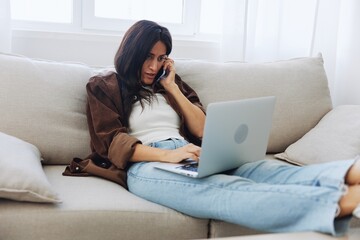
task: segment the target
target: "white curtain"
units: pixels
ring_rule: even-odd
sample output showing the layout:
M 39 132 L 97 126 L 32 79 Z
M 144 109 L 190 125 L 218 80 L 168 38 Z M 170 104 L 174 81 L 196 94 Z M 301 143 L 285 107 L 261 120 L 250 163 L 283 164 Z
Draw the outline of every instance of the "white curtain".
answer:
M 360 13 L 360 0 L 343 0 L 341 6 L 340 20 L 338 38 L 338 45 L 336 61 L 337 61 L 336 66 L 335 99 L 336 104 L 360 104 Z
M 308 56 L 313 54 L 315 42 L 319 36 L 316 34 L 320 16 L 319 12 L 320 6 L 320 1 L 316 0 L 224 0 L 222 43 L 221 55 L 223 61 L 229 61 L 233 60 L 244 61 L 271 61 L 275 59 L 281 59 L 299 56 Z M 328 9 L 333 8 L 339 5 L 329 6 L 327 3 Z M 338 0 L 331 3 L 340 2 Z M 323 12 L 326 14 L 329 10 Z
M 10 9 L 10 0 L 0 0 L 0 48 L 0 52 L 4 52 L 9 53 L 11 52 L 11 28 Z
M 315 56 L 321 52 L 325 62 L 325 67 L 329 81 L 329 86 L 333 99 L 334 105 L 345 103 L 351 103 L 360 104 L 360 73 L 360 67 L 355 65 L 356 60 L 360 62 L 359 42 L 360 38 L 360 14 L 360 1 L 356 0 L 223 0 L 223 28 L 220 55 L 222 61 L 235 61 L 258 62 L 281 60 L 298 57 Z M 354 91 L 350 96 L 348 89 Z M 357 86 L 357 93 L 353 87 Z M 356 83 L 354 79 L 359 79 Z

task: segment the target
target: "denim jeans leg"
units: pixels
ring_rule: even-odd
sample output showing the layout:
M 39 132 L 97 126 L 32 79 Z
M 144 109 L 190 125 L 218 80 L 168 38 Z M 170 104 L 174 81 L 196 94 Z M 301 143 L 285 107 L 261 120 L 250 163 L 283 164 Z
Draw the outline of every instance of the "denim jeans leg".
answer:
M 279 160 L 263 160 L 251 163 L 245 164 L 237 169 L 229 172 L 231 174 L 247 178 L 259 183 L 282 184 L 297 184 L 314 186 L 318 186 L 338 188 L 339 190 L 343 190 L 344 180 L 345 176 L 349 169 L 354 163 L 355 159 L 350 159 L 318 164 L 314 164 L 301 167 L 299 166 L 295 166 Z
M 183 146 L 187 144 L 190 144 L 185 140 L 179 139 L 175 139 L 171 138 L 173 139 L 162 140 L 164 141 L 154 142 L 149 145 L 150 146 L 155 148 L 168 149 L 175 149 Z
M 336 231 L 334 224 L 334 218 L 337 206 L 335 199 L 339 199 L 341 193 L 335 189 L 298 185 L 274 185 L 254 182 L 248 179 L 223 174 L 219 174 L 200 179 L 194 179 L 160 170 L 153 167 L 153 163 L 141 163 L 132 165 L 128 172 L 128 185 L 130 192 L 148 200 L 171 208 L 194 217 L 202 218 L 217 219 L 264 231 L 278 232 L 299 231 L 316 231 L 334 234 L 342 234 Z
M 301 167 L 292 165 L 282 161 L 270 159 L 272 160 L 264 160 L 253 163 L 246 164 L 237 169 L 230 172 L 232 174 L 250 179 L 258 183 L 279 184 L 302 185 L 312 186 L 320 188 L 326 188 L 333 189 L 341 194 L 335 197 L 333 201 L 338 203 L 340 199 L 347 191 L 347 187 L 344 182 L 344 179 L 349 169 L 357 159 L 342 160 L 318 164 L 314 164 Z M 334 223 L 335 233 L 338 235 L 342 235 L 348 230 L 350 217 L 338 218 L 334 219 Z M 339 210 L 339 206 L 337 206 L 337 213 Z
M 277 232 L 302 231 L 316 231 L 338 235 L 344 234 L 348 226 L 349 218 L 342 219 L 339 224 L 333 224 L 339 200 L 343 193 L 338 187 L 320 187 L 315 184 L 301 184 L 302 174 L 297 173 L 300 168 L 260 162 L 235 170 L 234 175 L 218 174 L 200 179 L 195 179 L 153 168 L 155 163 L 137 163 L 131 166 L 128 172 L 128 185 L 130 192 L 148 200 L 168 207 L 193 217 L 215 219 L 221 220 L 264 231 Z M 170 146 L 170 142 L 157 143 L 157 147 L 166 148 Z M 331 175 L 335 171 L 329 171 L 325 176 Z M 313 169 L 309 168 L 305 171 L 317 172 Z M 325 185 L 333 182 L 329 179 Z

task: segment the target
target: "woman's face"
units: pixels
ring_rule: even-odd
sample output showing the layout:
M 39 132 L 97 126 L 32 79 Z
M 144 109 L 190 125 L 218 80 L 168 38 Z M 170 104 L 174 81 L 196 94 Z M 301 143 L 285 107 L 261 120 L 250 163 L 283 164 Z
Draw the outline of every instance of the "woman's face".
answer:
M 144 85 L 150 85 L 152 84 L 157 73 L 162 67 L 167 57 L 166 52 L 166 47 L 164 43 L 160 41 L 158 41 L 153 47 L 147 57 L 142 67 L 141 74 L 141 78 Z

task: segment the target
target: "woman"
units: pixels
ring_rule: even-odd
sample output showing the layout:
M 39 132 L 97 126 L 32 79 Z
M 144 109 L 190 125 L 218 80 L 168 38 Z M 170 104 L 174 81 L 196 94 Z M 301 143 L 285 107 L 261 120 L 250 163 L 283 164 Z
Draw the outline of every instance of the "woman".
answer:
M 88 106 L 87 113 L 93 151 L 88 160 L 102 167 L 104 171 L 98 174 L 128 187 L 129 191 L 148 200 L 158 203 L 195 217 L 217 219 L 265 231 L 279 232 L 290 231 L 318 231 L 338 235 L 344 234 L 349 220 L 360 201 L 360 161 L 351 160 L 301 167 L 294 166 L 278 161 L 261 161 L 246 164 L 234 170 L 200 179 L 194 179 L 153 168 L 154 161 L 177 163 L 188 158 L 198 160 L 201 152 L 200 144 L 205 120 L 205 114 L 198 96 L 176 73 L 173 60 L 168 57 L 172 49 L 172 37 L 167 29 L 153 22 L 144 20 L 136 23 L 127 31 L 115 56 L 116 73 L 113 72 L 91 78 L 87 86 L 88 98 Z M 76 159 L 68 170 L 76 173 L 83 165 L 84 161 Z M 156 75 L 162 69 L 166 70 L 166 76 L 157 82 Z

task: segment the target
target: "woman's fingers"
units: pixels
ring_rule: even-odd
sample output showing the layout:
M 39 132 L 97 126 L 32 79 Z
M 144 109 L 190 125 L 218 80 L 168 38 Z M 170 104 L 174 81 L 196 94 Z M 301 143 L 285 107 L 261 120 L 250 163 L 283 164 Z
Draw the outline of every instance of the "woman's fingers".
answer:
M 166 71 L 172 72 L 170 71 L 175 71 L 174 60 L 173 60 L 169 58 L 167 58 L 164 63 L 164 68 L 168 70 Z
M 198 161 L 201 152 L 201 148 L 200 147 L 193 144 L 188 144 L 184 146 L 173 150 L 168 151 L 167 158 L 168 160 L 166 161 L 170 162 L 177 163 L 182 161 L 186 159 L 192 159 Z
M 191 157 L 189 157 L 195 160 L 198 160 L 200 156 L 201 152 L 201 147 L 197 146 L 193 144 L 189 144 L 185 146 L 187 151 L 187 152 L 191 154 Z

